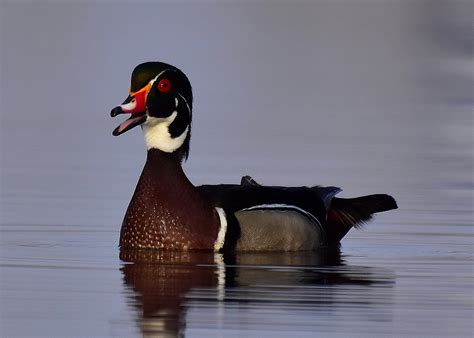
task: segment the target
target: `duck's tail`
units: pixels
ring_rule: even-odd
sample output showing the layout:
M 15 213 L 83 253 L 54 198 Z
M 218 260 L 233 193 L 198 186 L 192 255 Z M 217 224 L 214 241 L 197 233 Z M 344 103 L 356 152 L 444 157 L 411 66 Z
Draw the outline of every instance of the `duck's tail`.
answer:
M 373 195 L 363 196 L 355 198 L 333 198 L 327 215 L 327 239 L 330 244 L 338 243 L 347 233 L 352 227 L 359 228 L 365 223 L 371 219 L 373 214 L 394 209 L 397 209 L 397 204 L 392 196 L 384 194 L 375 194 Z

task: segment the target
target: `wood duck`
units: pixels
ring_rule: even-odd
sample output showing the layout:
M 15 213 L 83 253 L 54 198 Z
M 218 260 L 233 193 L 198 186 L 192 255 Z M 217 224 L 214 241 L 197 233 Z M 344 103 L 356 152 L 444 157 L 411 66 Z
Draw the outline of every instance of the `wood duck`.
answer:
M 147 62 L 137 66 L 132 73 L 129 95 L 123 103 L 111 111 L 112 117 L 122 114 L 130 114 L 129 118 L 123 122 L 113 131 L 113 135 L 118 136 L 139 125 L 142 129 L 148 151 L 145 165 L 123 221 L 120 237 L 120 246 L 124 248 L 144 248 L 168 250 L 260 251 L 285 251 L 314 250 L 322 247 L 336 245 L 352 227 L 358 227 L 372 218 L 372 214 L 398 208 L 395 201 L 390 195 L 380 194 L 347 199 L 334 197 L 341 189 L 334 187 L 291 187 L 258 185 L 249 175 L 242 178 L 241 184 L 229 184 L 194 186 L 183 172 L 182 162 L 188 158 L 190 143 L 193 101 L 191 84 L 185 74 L 174 66 L 160 62 Z

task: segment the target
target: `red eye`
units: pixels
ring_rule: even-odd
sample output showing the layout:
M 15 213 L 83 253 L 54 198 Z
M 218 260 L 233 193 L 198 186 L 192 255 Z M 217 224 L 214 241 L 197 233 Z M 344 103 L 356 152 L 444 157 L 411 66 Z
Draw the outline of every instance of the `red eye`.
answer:
M 167 79 L 161 79 L 158 83 L 157 87 L 160 92 L 167 93 L 171 90 L 171 82 Z

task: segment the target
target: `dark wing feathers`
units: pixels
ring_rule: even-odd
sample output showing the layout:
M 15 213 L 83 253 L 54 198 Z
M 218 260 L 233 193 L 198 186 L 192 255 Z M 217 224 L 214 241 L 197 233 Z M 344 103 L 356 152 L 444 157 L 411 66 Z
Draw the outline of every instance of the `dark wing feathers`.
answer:
M 207 185 L 196 187 L 214 206 L 223 208 L 230 217 L 237 211 L 261 205 L 279 204 L 298 207 L 309 213 L 317 219 L 326 232 L 328 244 L 337 244 L 352 227 L 360 228 L 363 224 L 371 219 L 373 214 L 397 208 L 397 204 L 391 196 L 383 194 L 378 194 L 346 199 L 333 197 L 342 190 L 337 187 L 324 187 L 318 186 L 310 187 L 297 187 L 265 186 L 259 185 L 251 176 L 243 176 L 240 185 L 231 184 L 217 185 Z
M 242 176 L 241 181 L 241 185 L 252 185 L 256 186 L 260 185 L 250 176 L 246 175 L 247 176 Z
M 318 193 L 310 188 L 304 187 L 296 187 L 292 188 L 263 186 L 251 184 L 238 185 L 226 184 L 221 185 L 205 185 L 196 187 L 201 194 L 210 201 L 213 206 L 223 208 L 226 214 L 228 225 L 223 250 L 234 250 L 241 233 L 240 225 L 236 217 L 236 212 L 245 209 L 261 205 L 282 204 L 295 206 L 307 212 L 316 218 L 320 224 L 324 224 L 326 219 L 326 212 L 324 204 Z
M 352 227 L 359 228 L 365 223 L 369 221 L 374 213 L 396 209 L 397 207 L 396 201 L 391 196 L 383 194 L 376 194 L 349 199 L 343 198 L 333 198 L 330 209 L 328 210 L 327 221 L 328 225 L 327 230 L 329 241 L 334 243 L 339 242 Z
M 329 209 L 332 201 L 335 195 L 336 195 L 343 190 L 342 189 L 338 187 L 331 187 L 333 186 L 326 187 L 316 186 L 311 188 L 311 189 L 315 190 L 323 201 L 327 210 Z
M 342 189 L 338 187 L 328 186 L 329 187 L 315 186 L 310 189 L 312 189 L 318 193 L 318 194 L 324 202 L 326 209 L 329 209 L 329 207 L 334 196 L 338 194 L 338 193 L 342 191 Z M 260 184 L 255 181 L 251 176 L 247 175 L 246 176 L 242 176 L 241 181 L 241 185 L 243 185 L 260 186 Z
M 208 185 L 198 186 L 197 189 L 215 206 L 223 208 L 228 213 L 260 205 L 279 204 L 293 205 L 310 213 L 319 220 L 325 220 L 326 216 L 326 211 L 323 201 L 315 189 L 304 187 L 291 187 L 265 186 L 250 184 L 239 185 L 225 184 L 220 185 Z

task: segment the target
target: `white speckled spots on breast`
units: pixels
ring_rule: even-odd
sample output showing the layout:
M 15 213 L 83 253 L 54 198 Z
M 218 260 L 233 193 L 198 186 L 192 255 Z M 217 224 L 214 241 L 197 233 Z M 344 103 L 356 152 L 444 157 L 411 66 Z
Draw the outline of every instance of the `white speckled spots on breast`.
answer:
M 124 220 L 121 239 L 121 245 L 126 246 L 144 248 L 167 249 L 176 249 L 185 250 L 190 247 L 192 234 L 187 233 L 187 229 L 182 223 L 178 215 L 172 215 L 164 206 L 155 206 L 152 208 L 147 208 L 145 203 L 140 203 L 140 199 L 132 202 Z
M 123 222 L 120 242 L 121 246 L 144 248 L 167 249 L 171 249 L 184 250 L 190 247 L 192 235 L 184 225 L 178 214 L 172 213 L 166 205 L 166 203 L 157 192 L 154 182 L 145 176 L 141 178 L 138 184 L 134 195 L 131 201 Z
M 183 173 L 179 162 L 174 162 L 173 154 L 165 154 L 159 151 L 151 150 L 148 158 L 126 213 L 122 226 L 120 241 L 121 247 L 147 248 L 173 250 L 204 249 L 212 249 L 218 233 L 219 220 L 216 212 L 207 201 L 203 200 Z

